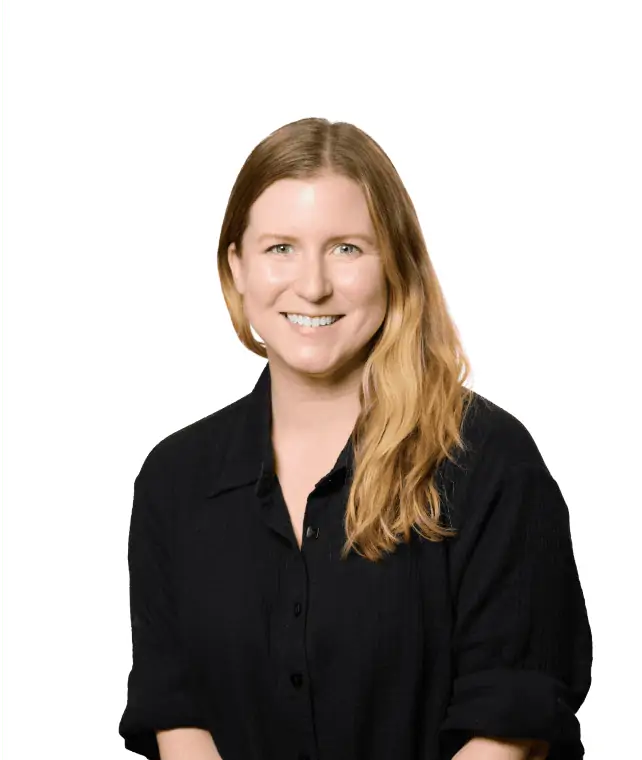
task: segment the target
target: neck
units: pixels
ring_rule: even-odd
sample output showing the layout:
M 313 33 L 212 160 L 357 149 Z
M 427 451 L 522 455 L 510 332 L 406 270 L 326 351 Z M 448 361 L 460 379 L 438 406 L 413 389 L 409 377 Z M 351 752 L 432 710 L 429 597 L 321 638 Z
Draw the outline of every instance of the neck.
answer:
M 287 367 L 270 362 L 270 370 L 273 425 L 273 430 L 277 436 L 295 437 L 300 440 L 312 438 L 347 438 L 355 423 L 360 410 L 359 395 L 363 364 L 333 377 L 317 377 L 294 371 Z

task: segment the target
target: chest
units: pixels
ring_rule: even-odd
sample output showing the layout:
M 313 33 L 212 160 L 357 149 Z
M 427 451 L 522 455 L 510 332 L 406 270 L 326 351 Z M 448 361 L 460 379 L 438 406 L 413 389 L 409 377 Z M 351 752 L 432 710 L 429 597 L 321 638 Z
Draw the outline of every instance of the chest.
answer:
M 283 497 L 292 525 L 299 549 L 302 545 L 303 526 L 308 498 L 318 482 L 331 471 L 344 444 L 346 436 L 341 432 L 330 436 L 325 440 L 303 441 L 280 437 L 277 431 L 272 438 L 276 472 Z
M 238 694 L 241 688 L 247 689 L 248 698 L 255 701 L 259 679 L 289 699 L 292 694 L 291 674 L 311 664 L 306 676 L 328 694 L 338 684 L 353 683 L 364 687 L 364 694 L 354 695 L 354 705 L 368 700 L 373 679 L 381 678 L 383 694 L 414 692 L 407 684 L 393 688 L 388 677 L 393 673 L 422 679 L 421 662 L 426 648 L 447 663 L 441 638 L 450 631 L 443 546 L 437 543 L 403 544 L 379 562 L 371 562 L 354 552 L 342 560 L 344 496 L 339 489 L 327 488 L 327 497 L 307 501 L 310 493 L 335 464 L 332 457 L 314 466 L 293 458 L 282 465 L 279 484 L 298 544 L 284 540 L 285 510 L 255 496 L 255 483 L 223 492 L 215 499 L 193 501 L 177 488 L 179 506 L 173 545 L 173 579 L 180 634 L 188 644 L 190 663 L 215 694 Z M 315 540 L 301 539 L 307 510 L 309 523 L 320 529 Z M 303 541 L 309 543 L 301 553 Z
M 308 498 L 318 481 L 329 472 L 335 460 L 329 461 L 328 457 L 317 460 L 315 458 L 289 457 L 283 454 L 279 459 L 277 470 L 279 483 L 292 525 L 299 549 L 302 545 L 303 526 Z

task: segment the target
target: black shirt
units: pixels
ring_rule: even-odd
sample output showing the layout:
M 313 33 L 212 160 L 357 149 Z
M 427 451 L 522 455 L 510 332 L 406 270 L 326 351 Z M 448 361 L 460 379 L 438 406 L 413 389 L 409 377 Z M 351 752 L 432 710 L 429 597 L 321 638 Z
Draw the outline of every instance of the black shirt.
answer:
M 551 742 L 550 760 L 576 760 L 584 755 L 576 713 L 591 683 L 592 637 L 572 547 L 567 506 L 530 433 L 516 417 L 477 394 L 461 429 L 471 450 L 437 469 L 447 523 L 460 530 L 457 536 L 441 542 L 427 541 L 413 532 L 411 540 L 376 564 L 353 552 L 342 562 L 343 518 L 353 463 L 350 437 L 332 469 L 308 496 L 300 550 L 274 468 L 271 440 L 270 372 L 267 364 L 251 394 L 165 438 L 150 451 L 135 481 L 128 550 L 133 653 L 126 707 L 118 728 L 128 750 L 159 759 L 155 730 L 192 726 L 210 730 L 223 760 L 449 760 L 472 735 L 541 739 Z

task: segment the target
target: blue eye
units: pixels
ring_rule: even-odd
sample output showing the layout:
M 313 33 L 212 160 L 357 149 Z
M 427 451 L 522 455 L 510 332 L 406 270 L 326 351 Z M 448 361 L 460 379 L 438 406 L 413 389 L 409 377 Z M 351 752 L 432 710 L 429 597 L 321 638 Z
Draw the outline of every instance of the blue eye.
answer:
M 277 248 L 278 248 L 289 245 L 290 244 L 276 244 L 266 249 L 266 252 L 270 252 Z M 280 251 L 275 251 L 275 252 L 279 253 L 283 253 Z
M 341 244 L 341 247 L 348 247 L 353 249 L 357 251 L 361 251 L 361 250 L 358 246 L 351 244 Z
M 282 254 L 286 252 L 274 250 L 274 249 L 285 247 L 291 247 L 291 244 L 283 244 L 276 244 L 266 249 L 266 252 L 270 252 L 274 251 L 275 253 Z M 362 251 L 358 246 L 351 244 L 340 244 L 340 247 L 347 247 L 355 250 L 356 251 Z

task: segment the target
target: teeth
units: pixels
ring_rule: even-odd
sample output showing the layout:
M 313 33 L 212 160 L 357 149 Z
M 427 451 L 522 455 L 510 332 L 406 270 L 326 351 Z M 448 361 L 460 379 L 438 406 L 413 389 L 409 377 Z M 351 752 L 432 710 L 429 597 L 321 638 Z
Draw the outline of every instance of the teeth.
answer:
M 301 315 L 287 313 L 286 316 L 289 321 L 296 324 L 315 327 L 328 325 L 333 323 L 339 319 L 339 317 L 335 317 L 327 316 L 312 318 Z

